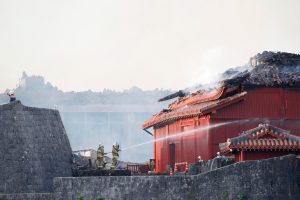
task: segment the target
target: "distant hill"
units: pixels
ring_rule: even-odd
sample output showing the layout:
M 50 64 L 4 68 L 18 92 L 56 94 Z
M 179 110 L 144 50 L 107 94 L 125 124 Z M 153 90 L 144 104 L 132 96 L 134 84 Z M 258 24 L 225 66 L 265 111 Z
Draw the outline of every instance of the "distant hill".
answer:
M 90 90 L 81 92 L 64 92 L 60 90 L 49 82 L 45 83 L 44 77 L 40 76 L 28 76 L 24 71 L 22 76 L 15 91 L 17 96 L 17 99 L 21 100 L 23 104 L 31 106 L 45 107 L 50 108 L 57 106 L 84 105 L 105 104 L 103 105 L 111 104 L 122 104 L 120 105 L 129 104 L 137 104 L 142 105 L 155 103 L 158 99 L 171 93 L 170 90 L 157 89 L 153 90 L 143 90 L 137 87 L 133 87 L 129 89 L 119 92 L 109 89 L 105 89 L 101 92 L 94 92 Z M 8 100 L 6 93 L 8 91 L 4 91 L 0 96 L 0 103 L 6 103 Z

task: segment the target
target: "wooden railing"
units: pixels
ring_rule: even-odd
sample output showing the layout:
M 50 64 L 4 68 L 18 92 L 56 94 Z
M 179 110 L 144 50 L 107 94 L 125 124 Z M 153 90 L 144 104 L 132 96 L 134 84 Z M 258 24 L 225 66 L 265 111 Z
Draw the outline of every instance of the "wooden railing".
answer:
M 146 164 L 127 164 L 127 168 L 126 169 L 131 171 L 132 172 L 136 174 L 147 173 L 149 173 L 147 172 L 151 170 L 150 169 L 148 165 Z

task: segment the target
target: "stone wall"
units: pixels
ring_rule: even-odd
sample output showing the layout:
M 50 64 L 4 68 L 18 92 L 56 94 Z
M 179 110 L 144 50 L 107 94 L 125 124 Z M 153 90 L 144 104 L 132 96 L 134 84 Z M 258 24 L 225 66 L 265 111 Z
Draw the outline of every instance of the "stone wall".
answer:
M 222 167 L 233 164 L 235 162 L 234 159 L 235 158 L 221 156 L 219 157 L 217 157 L 211 160 L 202 160 L 196 163 L 192 164 L 189 165 L 189 169 L 188 174 L 190 175 L 194 175 L 205 172 L 211 171 L 216 169 Z
M 270 199 L 274 200 L 291 199 L 299 199 L 299 180 L 300 161 L 294 156 L 287 156 L 278 158 L 256 161 L 251 161 L 239 163 L 220 168 L 212 171 L 196 175 L 178 176 L 147 176 L 117 177 L 93 177 L 59 178 L 54 178 L 54 197 L 61 200 L 78 199 L 81 195 L 84 199 L 99 198 L 104 198 L 105 200 L 114 199 L 137 199 L 141 200 L 145 199 L 172 200 L 180 199 L 184 200 L 191 199 L 250 199 L 265 200 Z
M 0 190 L 0 194 L 15 193 L 51 192 L 53 189 L 53 177 L 58 177 L 71 176 L 71 162 L 72 151 L 63 125 L 58 111 L 56 110 L 35 108 L 23 106 L 20 101 L 0 106 Z
M 227 166 L 216 170 L 191 177 L 193 184 L 192 190 L 190 192 L 194 194 L 195 199 L 255 199 L 266 200 L 299 199 L 299 183 L 300 161 L 294 156 L 285 156 L 271 159 L 256 161 L 248 161 Z
M 0 200 L 53 200 L 53 194 L 51 193 L 17 193 L 13 194 L 0 194 Z
M 54 182 L 55 194 L 55 199 L 65 200 L 70 199 L 78 199 L 81 195 L 85 199 L 98 198 L 100 197 L 106 199 L 120 199 L 124 200 L 141 199 L 188 199 L 186 197 L 187 193 L 183 191 L 191 184 L 189 178 L 184 178 L 179 176 L 175 177 L 161 176 L 127 176 L 123 177 L 119 176 L 120 177 L 92 177 L 70 178 L 55 178 Z

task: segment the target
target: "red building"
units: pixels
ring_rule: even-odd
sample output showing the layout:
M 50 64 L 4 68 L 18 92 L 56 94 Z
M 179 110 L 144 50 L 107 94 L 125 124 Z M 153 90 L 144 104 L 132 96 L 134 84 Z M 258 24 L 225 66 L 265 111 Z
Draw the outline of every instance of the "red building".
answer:
M 200 91 L 178 99 L 170 105 L 168 109 L 161 111 L 145 122 L 142 126 L 143 130 L 153 127 L 154 131 L 154 137 L 156 141 L 154 145 L 154 155 L 156 162 L 156 171 L 161 172 L 166 171 L 167 165 L 172 165 L 183 162 L 195 163 L 200 155 L 203 160 L 213 159 L 219 150 L 219 144 L 226 142 L 228 138 L 238 137 L 240 133 L 256 127 L 261 123 L 266 123 L 290 131 L 290 134 L 300 136 L 300 87 L 289 77 L 283 77 L 278 71 L 269 73 L 277 64 L 277 57 L 267 60 L 259 58 L 259 62 L 251 60 L 255 65 L 267 67 L 272 66 L 269 70 L 267 75 L 265 71 L 251 75 L 246 75 L 241 78 L 232 79 L 213 92 L 206 92 Z M 288 62 L 293 58 L 288 57 L 284 59 L 287 65 L 292 65 Z M 299 55 L 297 55 L 297 62 L 300 62 Z M 261 81 L 256 84 L 256 80 Z
M 286 155 L 291 153 L 294 154 L 299 154 L 300 148 L 300 137 L 290 134 L 290 132 L 267 124 L 261 124 L 256 128 L 252 129 L 242 133 L 238 137 L 227 139 L 227 142 L 219 144 L 222 155 L 235 155 L 235 161 L 238 162 L 248 160 L 253 160 L 270 158 L 280 156 Z
M 220 90 L 213 94 L 208 95 L 200 93 L 185 100 L 178 101 L 171 105 L 172 109 L 166 112 L 161 112 L 157 114 L 143 124 L 143 129 L 153 127 L 155 140 L 166 137 L 169 139 L 159 140 L 154 144 L 154 155 L 156 162 L 156 170 L 160 172 L 165 171 L 167 165 L 171 165 L 177 162 L 185 162 L 192 163 L 196 162 L 198 156 L 205 160 L 212 159 L 219 150 L 219 143 L 223 143 L 229 138 L 237 137 L 242 132 L 255 127 L 260 123 L 267 122 L 275 126 L 291 131 L 291 134 L 300 135 L 300 89 L 278 88 L 257 88 L 250 89 L 246 92 L 241 92 L 228 96 L 229 92 L 225 89 Z M 189 130 L 197 130 L 192 133 L 176 137 L 171 136 Z M 218 127 L 209 128 L 208 125 L 218 125 L 225 122 L 229 124 L 221 125 Z M 195 104 L 184 104 L 184 101 L 195 101 Z

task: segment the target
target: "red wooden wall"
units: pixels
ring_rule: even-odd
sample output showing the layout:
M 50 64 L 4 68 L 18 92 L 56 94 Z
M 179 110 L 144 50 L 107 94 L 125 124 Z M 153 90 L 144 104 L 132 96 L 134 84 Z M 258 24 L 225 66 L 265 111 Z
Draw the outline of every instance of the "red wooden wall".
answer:
M 169 144 L 175 144 L 175 158 L 176 162 L 187 162 L 192 163 L 196 162 L 199 155 L 205 160 L 212 159 L 219 150 L 219 143 L 223 143 L 229 138 L 235 137 L 242 132 L 257 127 L 259 123 L 266 123 L 291 131 L 291 133 L 300 136 L 300 89 L 266 88 L 261 88 L 249 90 L 245 100 L 219 110 L 215 113 L 210 115 L 179 120 L 173 123 L 160 128 L 154 128 L 155 139 L 173 135 L 185 131 L 194 129 L 200 127 L 205 127 L 210 124 L 217 124 L 223 122 L 234 122 L 230 124 L 208 130 L 197 131 L 191 134 L 161 141 L 155 142 L 154 147 L 154 153 L 156 161 L 156 171 L 161 172 L 166 171 L 166 167 L 170 162 L 170 157 Z
M 188 133 L 187 131 L 192 130 L 209 125 L 210 117 L 206 116 L 204 117 L 197 117 L 179 120 L 174 123 L 165 126 L 160 128 L 155 129 L 154 136 L 155 134 L 155 140 L 159 140 L 159 138 L 163 138 L 169 136 L 177 136 L 168 139 L 155 142 L 154 147 L 154 153 L 156 161 L 156 171 L 161 172 L 166 171 L 166 166 L 172 164 L 170 161 L 170 149 L 168 145 L 175 144 L 175 162 L 186 162 L 193 163 L 197 161 L 197 157 L 200 156 L 204 159 L 209 159 L 210 152 L 206 151 L 209 149 L 209 137 L 208 130 L 199 130 L 194 132 Z M 184 133 L 184 132 L 189 134 L 183 135 L 178 135 L 178 133 Z
M 244 131 L 257 127 L 259 123 L 267 123 L 286 130 L 290 130 L 292 134 L 300 136 L 300 89 L 269 88 L 261 88 L 247 91 L 246 100 L 239 103 L 237 103 L 219 110 L 211 116 L 212 120 L 212 123 L 229 122 L 236 122 L 222 127 L 211 129 L 209 133 L 212 139 L 212 153 L 211 158 L 213 158 L 219 150 L 218 143 L 223 143 L 229 138 L 235 137 Z

